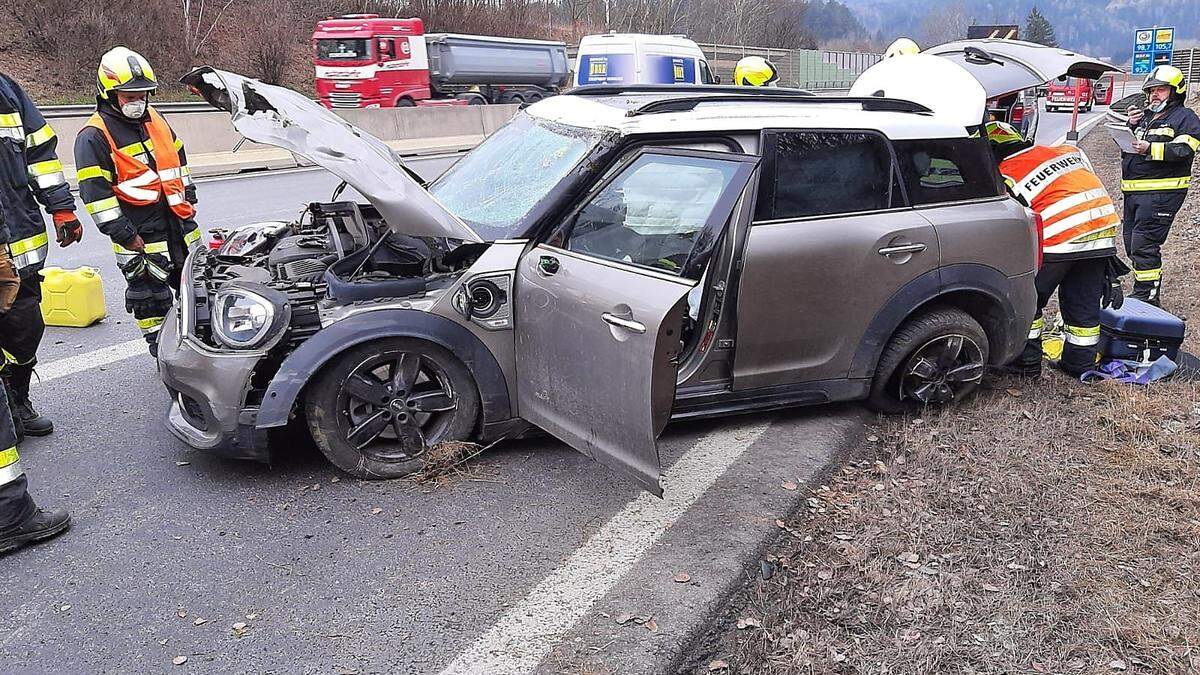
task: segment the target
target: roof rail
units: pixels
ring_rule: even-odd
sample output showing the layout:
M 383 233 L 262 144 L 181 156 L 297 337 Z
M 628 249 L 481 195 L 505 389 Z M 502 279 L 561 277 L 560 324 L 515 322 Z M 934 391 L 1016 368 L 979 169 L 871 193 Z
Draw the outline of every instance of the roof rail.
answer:
M 737 94 L 745 96 L 756 96 L 790 98 L 810 97 L 815 95 L 804 89 L 765 87 L 740 87 L 724 85 L 641 84 L 631 85 L 620 85 L 598 84 L 579 86 L 563 93 L 568 95 L 585 96 L 610 96 L 624 94 L 651 94 L 655 93 L 672 94 Z
M 878 97 L 808 96 L 779 96 L 762 95 L 752 98 L 755 102 L 763 101 L 796 104 L 836 104 L 843 103 L 860 104 L 863 110 L 911 113 L 932 113 L 931 109 L 914 102 L 898 99 Z M 625 113 L 629 117 L 650 114 L 689 111 L 702 103 L 717 102 L 737 102 L 746 101 L 751 98 L 740 94 L 681 97 L 655 100 Z

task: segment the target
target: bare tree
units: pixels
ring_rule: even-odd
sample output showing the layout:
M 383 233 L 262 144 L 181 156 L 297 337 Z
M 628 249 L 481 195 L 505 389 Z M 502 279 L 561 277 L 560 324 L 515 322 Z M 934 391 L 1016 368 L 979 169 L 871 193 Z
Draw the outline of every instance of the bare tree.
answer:
M 300 33 L 300 27 L 294 12 L 293 4 L 288 0 L 258 0 L 253 6 L 247 32 L 250 37 L 248 51 L 251 65 L 257 76 L 265 82 L 272 84 L 281 84 L 293 49 Z
M 208 0 L 178 0 L 179 8 L 182 16 L 184 48 L 188 57 L 194 60 L 198 58 L 227 11 L 235 4 L 236 0 L 215 0 L 210 4 Z
M 965 38 L 968 24 L 967 12 L 963 2 L 952 2 L 935 11 L 930 11 L 921 24 L 921 37 L 923 45 L 932 46 Z

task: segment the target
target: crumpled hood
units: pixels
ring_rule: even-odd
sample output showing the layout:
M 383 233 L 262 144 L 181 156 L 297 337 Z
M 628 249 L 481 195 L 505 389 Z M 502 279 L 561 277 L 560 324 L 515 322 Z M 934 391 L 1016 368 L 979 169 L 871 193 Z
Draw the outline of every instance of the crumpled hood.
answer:
M 344 180 L 371 202 L 394 231 L 406 235 L 448 238 L 476 242 L 483 241 L 470 227 L 443 206 L 406 172 L 383 141 L 355 127 L 315 102 L 290 89 L 266 84 L 251 78 L 205 66 L 194 70 L 180 79 L 214 106 L 230 113 L 234 128 L 249 140 L 286 149 L 311 161 Z

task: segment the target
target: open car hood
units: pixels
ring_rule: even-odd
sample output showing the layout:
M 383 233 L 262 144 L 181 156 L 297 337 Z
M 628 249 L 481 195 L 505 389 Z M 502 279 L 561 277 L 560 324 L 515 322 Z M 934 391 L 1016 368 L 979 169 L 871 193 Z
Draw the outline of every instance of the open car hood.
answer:
M 1120 71 L 1117 67 L 1099 60 L 1062 49 L 1022 41 L 990 38 L 958 41 L 935 46 L 923 52 L 950 60 L 970 72 L 983 86 L 989 98 L 995 98 L 1040 85 L 1063 76 L 1096 79 L 1107 72 Z
M 193 70 L 181 79 L 214 106 L 230 113 L 234 128 L 250 141 L 279 147 L 306 158 L 344 180 L 371 202 L 391 228 L 398 233 L 415 236 L 440 237 L 476 242 L 483 241 L 470 227 L 443 206 L 400 165 L 384 142 L 350 124 L 313 101 L 292 90 L 264 83 L 233 73 L 206 66 Z

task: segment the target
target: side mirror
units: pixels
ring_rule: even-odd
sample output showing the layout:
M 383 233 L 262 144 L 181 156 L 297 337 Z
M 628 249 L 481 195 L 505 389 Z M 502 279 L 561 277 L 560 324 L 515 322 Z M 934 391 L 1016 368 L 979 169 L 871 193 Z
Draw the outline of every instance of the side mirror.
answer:
M 722 83 L 722 81 L 719 75 L 714 74 L 712 77 L 713 79 L 713 83 L 718 85 Z

